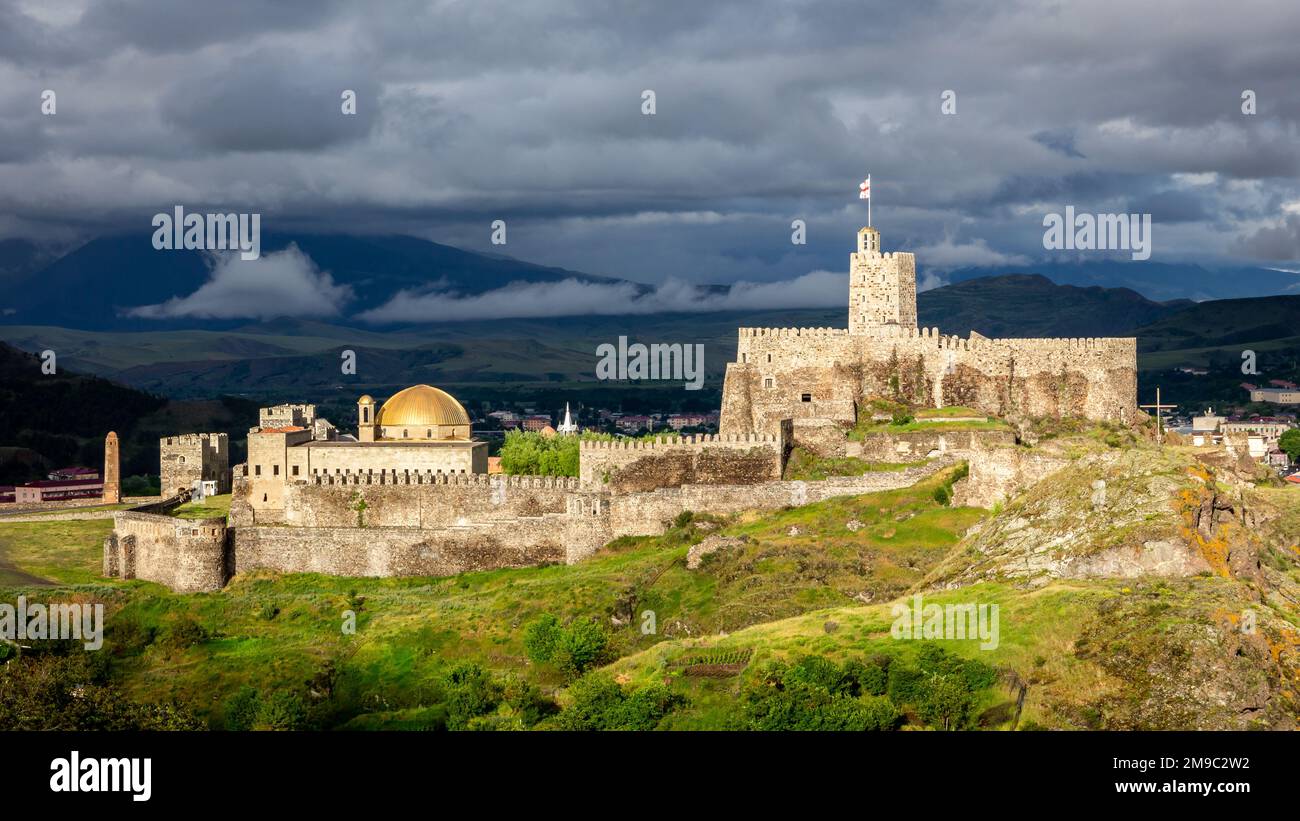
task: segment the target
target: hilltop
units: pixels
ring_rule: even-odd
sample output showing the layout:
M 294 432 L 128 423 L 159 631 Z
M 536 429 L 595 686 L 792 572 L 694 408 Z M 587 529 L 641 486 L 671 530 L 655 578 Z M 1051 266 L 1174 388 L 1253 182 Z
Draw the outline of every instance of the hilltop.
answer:
M 674 729 L 770 727 L 778 709 L 842 726 L 1145 729 L 1295 728 L 1300 717 L 1294 684 L 1300 675 L 1300 546 L 1295 543 L 1300 507 L 1295 489 L 1263 486 L 1217 455 L 1155 446 L 1100 429 L 1043 436 L 1037 446 L 1007 445 L 1027 458 L 1059 460 L 1060 468 L 988 509 L 961 506 L 971 475 L 955 464 L 908 488 L 736 516 L 683 515 L 663 536 L 621 538 L 581 564 L 468 573 L 448 578 L 346 579 L 307 574 L 243 573 L 219 593 L 186 597 L 147 582 L 98 579 L 99 545 L 108 521 L 0 524 L 0 550 L 13 568 L 109 601 L 110 684 L 128 698 L 178 703 L 214 729 L 234 725 L 249 701 L 287 693 L 295 726 L 374 728 L 613 726 Z M 935 604 L 981 603 L 1000 607 L 998 646 L 986 651 L 970 640 L 900 641 L 890 637 L 895 605 L 918 593 Z M 538 627 L 549 618 L 565 651 L 564 661 L 537 661 Z M 463 714 L 466 681 L 475 683 L 489 713 Z M 339 631 L 339 613 L 357 612 L 357 635 Z M 215 500 L 182 516 L 213 515 L 223 504 Z M 1094 481 L 1107 481 L 1107 497 L 1098 503 Z M 796 700 L 781 706 L 770 701 L 774 691 Z

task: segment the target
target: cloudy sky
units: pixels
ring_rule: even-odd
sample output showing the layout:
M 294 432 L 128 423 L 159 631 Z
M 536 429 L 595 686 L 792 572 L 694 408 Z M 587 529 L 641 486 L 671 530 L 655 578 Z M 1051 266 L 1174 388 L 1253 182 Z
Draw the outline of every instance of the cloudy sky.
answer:
M 109 232 L 150 231 L 150 216 L 180 203 L 191 210 L 259 211 L 264 229 L 407 233 L 463 247 L 651 283 L 762 283 L 843 271 L 865 209 L 856 197 L 858 181 L 872 173 L 875 221 L 887 248 L 914 250 L 922 264 L 934 269 L 1043 260 L 1043 215 L 1072 204 L 1078 211 L 1151 213 L 1155 228 L 1153 259 L 1293 265 L 1300 256 L 1300 11 L 1294 0 L 1097 2 L 888 2 L 745 0 L 737 2 L 397 2 L 105 0 L 0 0 L 0 234 L 67 244 Z M 508 246 L 490 245 L 491 222 L 507 222 Z M 357 116 L 340 112 L 343 89 L 357 92 Z M 794 219 L 807 222 L 807 245 L 790 243 Z M 56 92 L 57 114 L 42 115 L 41 96 Z M 955 92 L 956 114 L 940 110 L 944 91 Z M 1242 113 L 1242 94 L 1255 93 L 1257 114 Z M 655 114 L 642 114 L 644 90 L 655 92 Z

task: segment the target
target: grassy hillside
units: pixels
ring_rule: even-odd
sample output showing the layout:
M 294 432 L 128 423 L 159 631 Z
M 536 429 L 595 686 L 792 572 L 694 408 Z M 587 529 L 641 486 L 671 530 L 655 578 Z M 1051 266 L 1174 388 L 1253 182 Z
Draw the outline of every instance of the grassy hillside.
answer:
M 206 727 L 242 726 L 252 703 L 265 726 L 377 728 L 481 727 L 736 727 L 1233 728 L 1294 726 L 1300 715 L 1294 684 L 1300 680 L 1299 549 L 1289 528 L 1300 515 L 1300 495 L 1286 488 L 1235 491 L 1230 474 L 1216 474 L 1178 450 L 1115 449 L 1090 439 L 1076 445 L 1053 441 L 1059 452 L 1077 452 L 1073 479 L 1045 482 L 996 513 L 948 505 L 960 465 L 904 490 L 837 498 L 809 506 L 723 518 L 686 514 L 663 536 L 619 539 L 582 564 L 462 574 L 451 578 L 351 579 L 304 574 L 244 573 L 219 593 L 179 596 L 146 581 L 112 582 L 96 577 L 106 521 L 0 524 L 0 566 L 56 585 L 7 588 L 0 598 L 95 599 L 110 603 L 103 683 L 134 702 L 171 703 Z M 985 651 L 971 640 L 908 641 L 891 638 L 892 606 L 917 591 L 930 603 L 975 603 L 1000 607 L 998 646 Z M 1169 577 L 1158 567 L 1128 578 L 1073 572 L 1072 558 L 1135 550 L 1160 538 L 1191 555 L 1219 560 L 1201 573 Z M 569 656 L 539 656 L 537 626 L 550 617 L 568 643 Z M 1112 515 L 1088 518 L 1092 479 L 1102 474 L 1114 484 Z M 604 667 L 574 678 L 589 662 L 575 663 L 582 640 L 596 638 L 589 658 Z M 1020 572 L 1045 550 L 1052 561 L 1033 574 Z M 189 515 L 220 512 L 224 500 L 216 497 Z M 1232 523 L 1245 514 L 1253 524 L 1249 530 Z M 1203 522 L 1186 518 L 1207 509 Z

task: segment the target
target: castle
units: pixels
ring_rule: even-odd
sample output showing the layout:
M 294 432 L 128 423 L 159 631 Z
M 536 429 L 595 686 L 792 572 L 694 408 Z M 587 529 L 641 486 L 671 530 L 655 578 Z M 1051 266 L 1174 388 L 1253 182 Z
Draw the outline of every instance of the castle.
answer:
M 866 399 L 880 397 L 928 407 L 964 406 L 1004 418 L 1072 416 L 1123 423 L 1136 419 L 1136 342 L 1135 338 L 989 339 L 973 331 L 968 338 L 942 334 L 935 328 L 917 328 L 915 255 L 901 252 L 881 253 L 879 232 L 866 226 L 857 234 L 857 251 L 850 255 L 849 328 L 740 328 L 736 360 L 727 365 L 720 428 L 723 433 L 755 431 L 772 432 L 785 419 L 794 420 L 796 440 L 819 425 L 854 425 Z
M 1025 456 L 1009 430 L 908 431 L 850 443 L 846 434 L 873 399 L 883 398 L 918 406 L 961 406 L 1003 417 L 1074 416 L 1125 423 L 1137 418 L 1135 339 L 963 339 L 917 328 L 915 262 L 912 253 L 880 253 L 878 232 L 868 226 L 858 232 L 858 251 L 851 255 L 849 328 L 740 329 L 737 357 L 726 373 L 719 435 L 580 442 L 578 477 L 486 475 L 486 444 L 473 439 L 468 415 L 454 396 L 422 384 L 398 392 L 377 409 L 370 395 L 357 401 L 357 436 L 342 434 L 308 404 L 264 408 L 248 436 L 248 461 L 232 469 L 230 517 L 186 521 L 166 515 L 184 500 L 189 484 L 226 471 L 225 436 L 198 433 L 161 442 L 165 501 L 117 514 L 104 550 L 104 575 L 155 580 L 183 592 L 219 589 L 238 572 L 258 568 L 352 576 L 447 575 L 472 570 L 579 561 L 619 536 L 661 534 L 685 510 L 723 514 L 809 504 L 826 498 L 906 487 L 961 458 L 971 471 L 959 491 L 964 503 L 989 504 L 1062 465 Z M 826 455 L 913 462 L 908 468 L 808 481 L 783 480 L 787 458 L 795 445 Z

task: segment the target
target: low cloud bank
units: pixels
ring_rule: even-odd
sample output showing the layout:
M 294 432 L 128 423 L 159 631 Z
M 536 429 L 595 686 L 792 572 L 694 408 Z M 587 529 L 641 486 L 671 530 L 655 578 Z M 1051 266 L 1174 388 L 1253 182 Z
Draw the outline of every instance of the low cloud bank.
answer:
M 330 274 L 319 270 L 313 261 L 294 244 L 289 244 L 283 251 L 267 254 L 256 260 L 242 260 L 237 253 L 214 255 L 209 280 L 189 296 L 171 298 L 163 303 L 136 307 L 126 311 L 127 316 L 155 319 L 191 318 L 202 319 L 269 319 L 279 317 L 320 318 L 337 316 L 353 295 L 349 286 L 335 284 Z
M 817 270 L 794 279 L 768 283 L 736 282 L 724 291 L 710 289 L 672 278 L 653 288 L 626 282 L 609 283 L 585 281 L 575 278 L 552 282 L 517 282 L 482 294 L 466 295 L 449 292 L 428 292 L 400 291 L 384 305 L 357 315 L 360 320 L 375 323 L 420 322 L 597 315 L 640 315 L 658 313 L 836 307 L 847 304 L 847 275 Z

